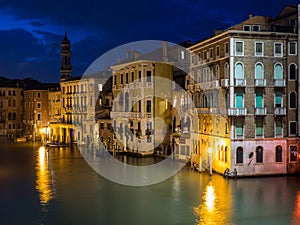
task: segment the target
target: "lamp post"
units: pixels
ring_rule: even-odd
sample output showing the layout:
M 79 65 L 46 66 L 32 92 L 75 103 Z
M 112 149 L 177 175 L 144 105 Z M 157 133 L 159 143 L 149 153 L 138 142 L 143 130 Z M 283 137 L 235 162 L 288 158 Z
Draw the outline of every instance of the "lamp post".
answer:
M 208 159 L 209 163 L 208 161 L 209 165 L 209 173 L 211 177 L 212 173 L 212 148 L 209 147 L 208 150 Z

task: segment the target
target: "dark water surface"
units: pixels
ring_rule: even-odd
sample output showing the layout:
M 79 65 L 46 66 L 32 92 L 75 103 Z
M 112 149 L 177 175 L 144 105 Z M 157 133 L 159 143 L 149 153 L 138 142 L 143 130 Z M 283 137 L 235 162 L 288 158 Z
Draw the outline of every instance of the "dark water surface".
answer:
M 103 178 L 92 170 L 85 161 L 78 150 L 67 148 L 52 148 L 48 151 L 30 143 L 20 144 L 0 143 L 0 225 L 32 225 L 36 224 L 53 225 L 161 225 L 173 225 L 198 224 L 213 225 L 234 224 L 249 225 L 256 224 L 271 225 L 300 224 L 300 177 L 293 176 L 285 177 L 252 178 L 232 180 L 226 180 L 221 176 L 215 174 L 211 177 L 205 173 L 201 174 L 193 171 L 186 167 L 174 176 L 164 182 L 154 185 L 142 187 L 130 187 L 117 184 Z M 130 164 L 146 164 L 155 159 L 150 158 L 141 160 L 129 158 Z

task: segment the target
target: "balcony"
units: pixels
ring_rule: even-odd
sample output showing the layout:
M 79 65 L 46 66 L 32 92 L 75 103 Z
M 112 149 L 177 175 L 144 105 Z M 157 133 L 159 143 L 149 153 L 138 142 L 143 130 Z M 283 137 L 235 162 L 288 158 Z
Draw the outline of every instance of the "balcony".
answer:
M 224 87 L 229 87 L 230 86 L 229 81 L 229 79 L 221 79 L 221 86 Z
M 277 107 L 276 109 L 275 107 L 274 114 L 275 115 L 286 115 L 286 108 L 284 107 Z
M 235 79 L 235 86 L 241 87 L 245 87 L 246 85 L 246 79 Z
M 285 87 L 286 85 L 285 80 L 283 79 L 275 79 L 274 82 L 274 87 Z
M 245 108 L 229 108 L 228 111 L 228 115 L 231 116 L 243 116 L 247 114 L 247 109 Z
M 255 115 L 266 115 L 266 108 L 264 107 L 260 108 L 255 108 Z
M 255 86 L 258 87 L 265 87 L 266 85 L 266 80 L 264 79 L 255 79 Z

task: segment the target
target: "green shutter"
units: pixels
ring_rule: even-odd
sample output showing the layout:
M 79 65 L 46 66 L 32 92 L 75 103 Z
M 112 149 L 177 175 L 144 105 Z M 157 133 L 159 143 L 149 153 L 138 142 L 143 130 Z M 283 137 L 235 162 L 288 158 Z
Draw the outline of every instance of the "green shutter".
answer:
M 256 92 L 256 102 L 255 100 L 256 106 L 254 107 L 258 108 L 262 108 L 263 106 L 263 96 L 262 92 L 258 91 L 260 92 Z
M 277 121 L 276 124 L 276 130 L 275 131 L 276 135 L 282 135 L 282 125 L 281 121 Z
M 236 103 L 236 108 L 243 108 L 243 93 L 241 92 L 236 92 L 236 100 L 235 105 Z
M 257 121 L 256 124 L 256 135 L 261 136 L 263 135 L 263 125 L 261 121 Z
M 282 101 L 282 96 L 281 92 L 275 92 L 275 104 L 277 105 L 281 105 Z
M 240 122 L 236 122 L 236 136 L 243 136 L 243 124 Z

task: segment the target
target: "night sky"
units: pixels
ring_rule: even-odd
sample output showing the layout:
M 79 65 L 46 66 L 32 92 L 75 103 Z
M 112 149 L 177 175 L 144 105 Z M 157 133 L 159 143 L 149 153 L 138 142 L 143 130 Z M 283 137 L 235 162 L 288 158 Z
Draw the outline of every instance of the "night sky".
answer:
M 44 82 L 59 82 L 60 54 L 60 44 L 66 29 L 72 45 L 72 53 L 73 75 L 82 75 L 87 67 L 102 54 L 111 49 L 126 43 L 143 40 L 164 40 L 175 43 L 179 43 L 187 40 L 196 41 L 212 36 L 214 29 L 223 29 L 247 19 L 248 13 L 255 15 L 265 15 L 274 17 L 288 4 L 299 4 L 297 0 L 226 0 L 178 0 L 170 1 L 146 0 L 124 1 L 107 1 L 97 0 L 73 1 L 67 0 L 63 1 L 53 0 L 38 1 L 34 0 L 21 1 L 17 0 L 0 1 L 0 76 L 11 78 L 22 78 L 29 77 Z

